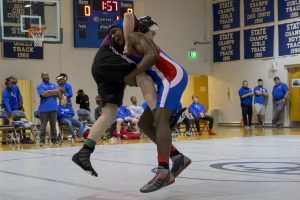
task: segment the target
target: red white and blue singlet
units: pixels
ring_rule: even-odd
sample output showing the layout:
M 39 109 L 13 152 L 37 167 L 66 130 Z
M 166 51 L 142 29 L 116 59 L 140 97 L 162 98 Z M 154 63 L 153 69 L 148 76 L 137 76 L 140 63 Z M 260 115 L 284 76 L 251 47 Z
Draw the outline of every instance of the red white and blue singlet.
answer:
M 152 78 L 157 88 L 157 107 L 166 108 L 176 111 L 177 107 L 180 102 L 183 93 L 187 85 L 188 77 L 187 73 L 183 67 L 178 64 L 174 61 L 162 51 L 159 51 L 157 63 L 145 72 Z

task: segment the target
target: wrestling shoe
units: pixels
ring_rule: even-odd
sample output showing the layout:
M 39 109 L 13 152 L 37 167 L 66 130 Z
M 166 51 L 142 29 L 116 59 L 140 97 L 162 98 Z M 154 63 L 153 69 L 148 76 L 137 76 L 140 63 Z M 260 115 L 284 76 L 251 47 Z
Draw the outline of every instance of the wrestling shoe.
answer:
M 171 170 L 171 172 L 175 178 L 185 169 L 190 165 L 192 161 L 191 160 L 191 159 L 180 153 L 181 154 L 176 155 L 172 157 L 171 158 L 171 159 L 173 163 Z
M 98 175 L 96 171 L 93 168 L 90 161 L 90 155 L 94 151 L 86 148 L 81 148 L 78 153 L 74 154 L 73 158 L 72 156 L 72 161 L 82 168 L 82 169 L 88 173 L 93 176 L 98 177 Z
M 169 122 L 170 129 L 173 130 L 174 130 L 180 118 L 183 116 L 183 118 L 184 120 L 185 115 L 184 117 L 183 115 L 187 108 L 185 108 L 187 107 L 183 108 L 177 113 L 175 114 L 177 115 L 172 116 L 172 117 Z
M 153 179 L 143 186 L 140 190 L 140 192 L 145 193 L 153 192 L 158 190 L 175 182 L 175 179 L 170 170 L 166 169 L 162 167 L 158 167 L 156 173 L 156 174 Z

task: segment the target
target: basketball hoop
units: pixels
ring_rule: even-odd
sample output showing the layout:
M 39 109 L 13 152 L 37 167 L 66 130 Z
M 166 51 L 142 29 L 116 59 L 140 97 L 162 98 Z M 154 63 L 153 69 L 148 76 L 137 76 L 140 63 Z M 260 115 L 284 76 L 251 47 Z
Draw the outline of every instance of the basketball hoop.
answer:
M 34 46 L 37 47 L 42 47 L 43 45 L 44 38 L 46 30 L 46 28 L 41 28 L 33 27 L 28 29 L 28 35 L 33 38 L 34 42 Z

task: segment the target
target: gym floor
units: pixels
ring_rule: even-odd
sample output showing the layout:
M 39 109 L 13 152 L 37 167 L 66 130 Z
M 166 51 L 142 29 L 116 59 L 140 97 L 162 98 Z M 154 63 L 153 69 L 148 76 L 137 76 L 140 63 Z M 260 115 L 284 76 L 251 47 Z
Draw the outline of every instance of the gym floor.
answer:
M 2 145 L 0 155 L 0 183 L 1 199 L 43 200 L 53 199 L 72 200 L 76 199 L 85 200 L 119 200 L 123 199 L 138 200 L 156 200 L 160 199 L 167 200 L 177 200 L 182 199 L 197 200 L 201 199 L 214 200 L 275 200 L 279 199 L 298 200 L 300 195 L 300 129 L 282 128 L 259 128 L 247 130 L 236 127 L 219 127 L 217 130 L 218 136 L 208 136 L 206 132 L 201 136 L 194 136 L 188 137 L 180 136 L 173 139 L 175 145 L 183 153 L 192 159 L 193 163 L 177 178 L 175 183 L 156 192 L 148 194 L 141 194 L 138 189 L 155 175 L 151 170 L 156 167 L 156 148 L 148 139 L 110 143 L 106 142 L 99 143 L 92 157 L 92 164 L 100 176 L 95 178 L 82 171 L 79 167 L 72 163 L 71 158 L 74 153 L 78 151 L 82 143 L 71 144 L 66 140 L 62 146 L 56 145 L 47 145 L 41 149 L 38 144 L 28 145 Z

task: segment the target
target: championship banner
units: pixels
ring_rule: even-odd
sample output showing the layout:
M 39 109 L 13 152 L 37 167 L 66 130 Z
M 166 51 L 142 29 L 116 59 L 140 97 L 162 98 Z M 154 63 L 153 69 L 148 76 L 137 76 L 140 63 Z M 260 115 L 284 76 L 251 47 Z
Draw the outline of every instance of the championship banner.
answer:
M 214 27 L 214 31 L 224 30 L 229 29 L 237 28 L 240 27 L 240 0 L 231 0 L 227 1 L 214 4 L 213 5 L 213 15 L 214 23 L 213 21 Z
M 18 42 L 3 42 L 3 57 L 8 58 L 13 58 L 32 59 L 43 59 L 43 47 L 35 47 L 33 42 L 28 42 L 20 41 Z
M 4 10 L 3 17 L 5 22 L 18 23 L 20 22 L 20 16 L 23 15 L 30 15 L 30 9 L 25 9 L 27 8 L 26 5 L 30 2 L 31 11 L 32 10 L 34 10 L 34 14 L 35 13 L 42 17 L 42 21 L 44 24 L 44 3 L 42 2 L 35 2 L 27 0 L 28 1 L 23 1 L 7 0 L 3 0 L 3 4 Z M 34 21 L 33 18 L 32 21 Z
M 284 20 L 300 17 L 300 1 L 298 0 L 278 0 L 278 19 L 279 21 Z
M 274 47 L 274 26 L 269 26 L 271 27 L 266 27 L 247 30 L 244 30 L 244 58 L 246 59 L 261 58 L 269 57 L 273 57 Z
M 244 16 L 245 26 L 255 25 L 260 24 L 272 22 L 274 22 L 274 0 L 244 0 Z
M 278 30 L 279 56 L 290 55 L 296 54 L 300 54 L 300 21 L 296 22 L 295 22 L 278 25 Z
M 225 33 L 216 35 L 213 36 L 214 58 L 214 62 L 225 62 L 229 61 L 240 60 L 240 31 L 236 31 L 238 32 Z

